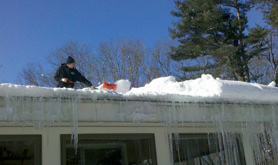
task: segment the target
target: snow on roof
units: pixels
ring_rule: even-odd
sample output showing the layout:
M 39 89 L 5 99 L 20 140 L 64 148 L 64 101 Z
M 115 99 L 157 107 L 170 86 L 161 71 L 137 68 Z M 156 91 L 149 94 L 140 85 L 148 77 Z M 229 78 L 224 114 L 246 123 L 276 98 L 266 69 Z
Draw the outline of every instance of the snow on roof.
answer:
M 127 92 L 125 90 L 117 90 L 126 92 L 118 93 L 114 91 L 100 90 L 92 90 L 88 88 L 80 89 L 76 90 L 72 89 L 58 88 L 48 88 L 44 87 L 28 86 L 9 84 L 0 84 L 0 96 L 16 96 L 20 97 L 24 96 L 35 97 L 72 97 L 72 96 L 85 99 L 96 100 L 106 99 L 111 100 L 125 100 L 148 101 L 160 101 L 183 102 L 218 102 L 241 103 L 249 103 L 274 104 L 278 103 L 278 88 L 260 84 L 226 80 L 216 79 L 209 75 L 202 75 L 201 78 L 179 82 L 172 76 L 158 78 L 142 87 L 134 88 Z M 118 87 L 122 88 L 125 84 L 129 84 L 125 81 L 118 81 Z M 126 83 L 121 85 L 120 82 Z
M 226 80 L 216 79 L 209 75 L 202 75 L 201 77 L 193 80 L 188 80 L 181 82 L 177 82 L 175 78 L 171 76 L 154 79 L 153 81 L 143 87 L 139 88 L 133 88 L 123 96 L 133 97 L 131 96 L 141 97 L 160 98 L 160 100 L 178 101 L 191 102 L 225 102 L 256 103 L 278 103 L 278 88 L 260 84 L 254 83 L 249 83 L 237 81 Z

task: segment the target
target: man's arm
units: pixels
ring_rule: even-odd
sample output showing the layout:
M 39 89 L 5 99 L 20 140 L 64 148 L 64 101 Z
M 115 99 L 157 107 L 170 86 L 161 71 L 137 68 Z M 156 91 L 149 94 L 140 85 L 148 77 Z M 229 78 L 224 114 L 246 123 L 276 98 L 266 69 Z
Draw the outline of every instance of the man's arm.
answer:
M 77 74 L 77 81 L 79 81 L 85 84 L 89 87 L 94 88 L 91 82 L 84 77 L 80 72 L 76 70 Z

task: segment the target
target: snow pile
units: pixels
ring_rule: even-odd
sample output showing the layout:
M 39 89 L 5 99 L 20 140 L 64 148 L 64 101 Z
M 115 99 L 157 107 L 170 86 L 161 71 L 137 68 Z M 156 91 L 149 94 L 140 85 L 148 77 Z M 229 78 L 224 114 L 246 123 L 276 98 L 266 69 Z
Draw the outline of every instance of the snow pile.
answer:
M 185 95 L 197 97 L 205 97 L 220 96 L 222 84 L 218 81 L 214 79 L 211 75 L 202 75 L 202 77 L 195 80 L 184 81 L 182 82 L 177 82 L 175 78 L 171 76 L 154 79 L 153 81 L 143 87 L 137 88 L 133 88 L 125 95 L 140 95 L 144 94 L 153 95 Z
M 114 83 L 117 85 L 116 92 L 122 94 L 127 93 L 130 89 L 131 84 L 129 80 L 119 80 Z
M 276 85 L 275 81 L 273 81 L 267 85 L 270 87 L 275 87 Z
M 177 82 L 175 78 L 171 76 L 154 79 L 153 81 L 143 87 L 137 88 L 133 88 L 123 96 L 130 97 L 135 97 L 140 98 L 144 97 L 153 99 L 154 98 L 161 98 L 158 100 L 179 101 L 191 101 L 196 102 L 200 101 L 219 102 L 225 101 L 232 102 L 252 102 L 258 103 L 265 102 L 269 103 L 278 102 L 278 88 L 260 84 L 235 81 L 216 79 L 209 75 L 202 75 L 201 77 L 194 80 L 188 80 L 181 82 Z

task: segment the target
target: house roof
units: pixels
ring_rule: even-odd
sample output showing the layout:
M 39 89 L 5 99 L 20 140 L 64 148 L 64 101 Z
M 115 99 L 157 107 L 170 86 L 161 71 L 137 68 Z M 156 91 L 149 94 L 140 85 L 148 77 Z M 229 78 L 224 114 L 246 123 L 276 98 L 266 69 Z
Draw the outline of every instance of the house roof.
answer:
M 176 81 L 174 77 L 171 76 L 158 78 L 142 87 L 137 88 L 133 88 L 129 91 L 125 93 L 98 89 L 92 90 L 88 88 L 80 89 L 50 88 L 45 87 L 29 86 L 10 84 L 0 84 L 0 97 L 23 97 L 52 98 L 50 99 L 60 98 L 64 99 L 75 98 L 82 100 L 92 101 L 101 100 L 126 101 L 156 102 L 172 102 L 191 103 L 189 102 L 198 103 L 233 103 L 256 104 L 278 104 L 278 88 L 260 84 L 226 80 L 216 79 L 209 75 L 202 75 L 202 77 L 194 80 L 189 80 L 181 82 Z

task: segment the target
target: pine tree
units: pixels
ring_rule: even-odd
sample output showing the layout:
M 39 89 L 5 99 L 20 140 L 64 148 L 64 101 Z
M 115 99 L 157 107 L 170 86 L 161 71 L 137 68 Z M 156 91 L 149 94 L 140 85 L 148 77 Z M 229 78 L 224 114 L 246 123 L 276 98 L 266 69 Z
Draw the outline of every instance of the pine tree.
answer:
M 172 12 L 173 16 L 180 18 L 178 22 L 174 23 L 174 29 L 170 29 L 170 34 L 172 38 L 177 40 L 180 44 L 179 46 L 172 48 L 171 58 L 175 60 L 191 60 L 192 64 L 190 67 L 182 68 L 182 70 L 190 72 L 202 71 L 202 73 L 209 73 L 215 76 L 219 76 L 225 78 L 229 78 L 242 81 L 250 81 L 249 63 L 252 58 L 259 55 L 265 50 L 265 43 L 264 38 L 267 34 L 267 30 L 258 26 L 251 29 L 246 34 L 247 28 L 247 18 L 246 13 L 250 10 L 252 5 L 251 1 L 241 0 L 186 0 L 182 1 L 179 0 L 175 1 L 177 11 Z M 198 63 L 199 59 L 207 59 L 202 64 Z

